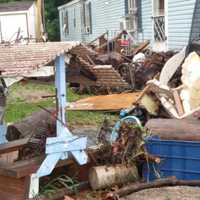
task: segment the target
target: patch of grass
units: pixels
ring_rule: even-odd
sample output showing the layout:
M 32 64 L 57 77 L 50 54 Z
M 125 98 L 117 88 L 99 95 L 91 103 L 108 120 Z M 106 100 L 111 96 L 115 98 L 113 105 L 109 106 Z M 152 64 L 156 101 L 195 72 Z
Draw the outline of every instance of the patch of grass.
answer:
M 9 90 L 9 93 L 7 103 L 7 107 L 6 112 L 5 119 L 7 123 L 13 123 L 19 121 L 35 112 L 40 110 L 39 105 L 48 108 L 55 107 L 55 99 L 51 98 L 46 99 L 42 99 L 38 98 L 38 101 L 30 101 L 28 96 L 33 95 L 35 98 L 42 94 L 46 95 L 47 94 L 54 94 L 54 85 L 50 84 L 49 85 L 29 82 L 25 84 L 21 83 L 14 84 Z M 72 125 L 80 124 L 81 125 L 96 125 L 100 124 L 103 120 L 105 118 L 105 113 L 101 112 L 78 111 L 68 111 L 67 114 L 67 121 Z M 72 89 L 68 88 L 67 94 L 67 98 L 69 102 L 75 101 L 79 99 L 87 97 L 92 95 L 81 95 L 74 93 Z M 117 115 L 106 114 L 112 119 L 117 118 Z

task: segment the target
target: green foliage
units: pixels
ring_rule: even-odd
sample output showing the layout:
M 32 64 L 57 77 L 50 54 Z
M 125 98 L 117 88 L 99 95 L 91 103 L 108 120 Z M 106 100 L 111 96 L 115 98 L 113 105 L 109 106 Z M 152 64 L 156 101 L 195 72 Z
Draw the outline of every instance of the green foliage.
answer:
M 64 0 L 45 0 L 45 15 L 46 27 L 48 34 L 48 36 L 49 40 L 54 41 L 58 41 L 60 39 L 59 24 L 59 14 L 57 8 L 59 6 L 63 4 L 64 2 Z
M 55 107 L 55 99 L 51 98 L 45 99 L 40 99 L 37 97 L 44 95 L 50 94 L 54 94 L 54 85 L 49 84 L 49 85 L 34 83 L 28 82 L 30 83 L 24 84 L 18 83 L 14 85 L 9 89 L 9 93 L 7 103 L 7 107 L 5 115 L 5 119 L 7 123 L 13 123 L 19 121 L 35 112 L 40 110 L 39 105 L 47 108 L 50 107 Z M 105 117 L 105 113 L 101 112 L 78 111 L 67 111 L 67 121 L 72 125 L 100 125 Z M 67 95 L 67 99 L 71 102 L 88 96 L 90 95 L 79 95 L 70 88 L 68 88 Z M 107 116 L 113 120 L 117 118 L 117 115 L 113 115 L 107 114 Z
M 77 187 L 79 184 L 77 181 L 65 175 L 62 175 L 52 180 L 48 183 L 40 188 L 40 195 L 45 195 L 45 196 L 50 198 L 53 195 L 57 192 L 59 191 L 59 189 L 65 188 L 69 191 L 75 192 L 77 191 Z

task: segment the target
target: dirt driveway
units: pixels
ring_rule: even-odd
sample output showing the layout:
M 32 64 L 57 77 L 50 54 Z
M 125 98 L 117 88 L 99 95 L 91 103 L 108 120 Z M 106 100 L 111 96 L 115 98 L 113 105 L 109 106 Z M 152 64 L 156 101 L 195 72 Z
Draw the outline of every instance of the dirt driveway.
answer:
M 128 196 L 124 198 L 120 198 L 120 200 L 200 200 L 200 187 L 187 187 L 183 186 L 185 187 L 170 187 L 154 189 L 150 189 L 141 191 Z

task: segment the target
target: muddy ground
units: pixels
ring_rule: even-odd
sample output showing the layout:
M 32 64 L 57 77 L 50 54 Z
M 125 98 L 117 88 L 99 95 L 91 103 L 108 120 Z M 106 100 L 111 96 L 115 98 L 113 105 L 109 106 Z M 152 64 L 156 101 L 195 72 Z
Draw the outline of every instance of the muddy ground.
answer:
M 187 187 L 183 186 L 185 187 L 170 187 L 154 189 L 150 189 L 141 191 L 128 196 L 124 198 L 120 198 L 120 200 L 200 200 L 200 187 Z
M 150 189 L 141 191 L 133 194 L 126 197 L 121 198 L 118 200 L 200 200 L 200 187 L 194 187 L 181 186 L 177 187 L 169 187 L 154 189 Z M 105 194 L 105 192 L 85 191 L 83 192 L 81 192 L 75 196 L 71 197 L 72 199 L 73 200 L 104 200 Z

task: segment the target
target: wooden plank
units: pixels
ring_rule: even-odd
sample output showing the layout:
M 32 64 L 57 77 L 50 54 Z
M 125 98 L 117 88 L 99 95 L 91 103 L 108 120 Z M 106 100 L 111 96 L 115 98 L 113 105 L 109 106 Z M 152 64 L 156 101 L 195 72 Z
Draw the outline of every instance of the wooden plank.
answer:
M 177 111 L 178 111 L 179 116 L 182 116 L 184 114 L 184 110 L 182 102 L 180 98 L 180 96 L 177 90 L 174 90 L 173 93 L 175 103 Z
M 0 147 L 0 154 L 8 153 L 14 151 L 15 151 L 22 147 L 26 144 L 27 144 L 29 139 L 27 137 L 26 139 L 22 139 L 6 143 L 7 144 L 1 144 Z
M 39 157 L 24 161 L 18 161 L 12 164 L 13 165 L 7 164 L 8 165 L 0 163 L 0 175 L 9 176 L 7 177 L 21 178 L 36 172 L 38 168 L 39 168 L 45 157 Z M 56 167 L 61 167 L 67 165 L 68 165 L 74 162 L 72 159 L 67 159 L 69 160 L 59 161 L 59 162 Z
M 17 179 L 5 176 L 0 176 L 0 199 L 5 200 L 25 200 L 27 196 L 28 192 L 27 188 L 28 182 L 28 177 L 20 178 L 22 179 Z
M 122 109 L 131 107 L 140 94 L 140 92 L 136 92 L 134 93 L 125 93 L 108 95 L 104 95 L 86 98 L 84 99 L 82 99 L 73 103 L 70 103 L 68 107 L 67 106 L 67 110 L 84 110 L 103 111 L 109 111 L 118 110 L 118 111 Z
M 133 49 L 133 55 L 135 55 L 145 49 L 150 43 L 150 41 L 146 41 L 144 42 L 137 47 L 138 48 Z

